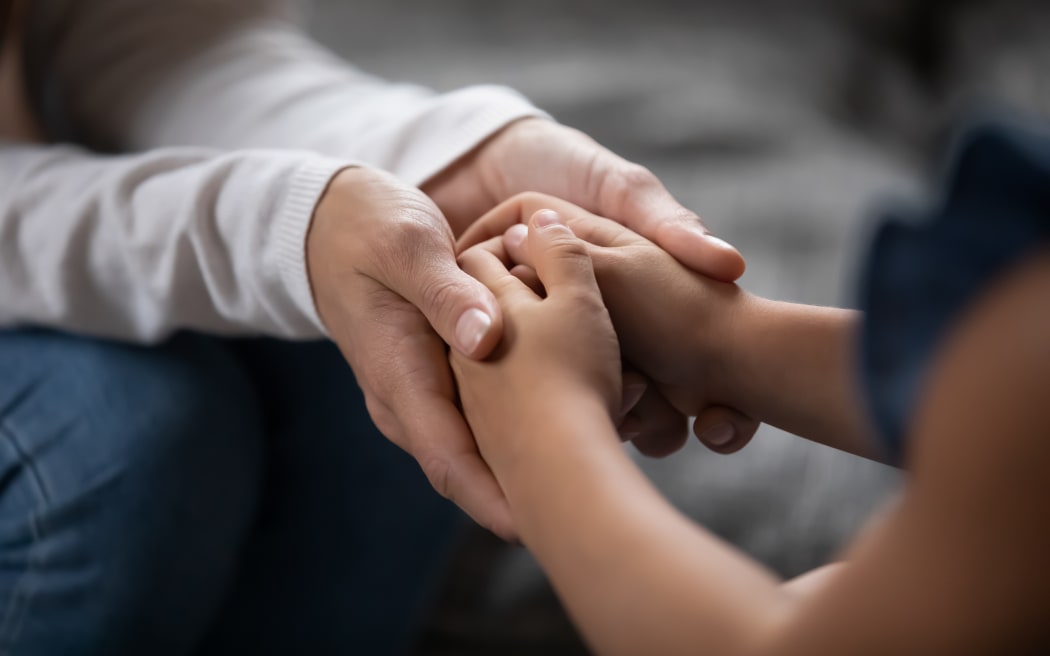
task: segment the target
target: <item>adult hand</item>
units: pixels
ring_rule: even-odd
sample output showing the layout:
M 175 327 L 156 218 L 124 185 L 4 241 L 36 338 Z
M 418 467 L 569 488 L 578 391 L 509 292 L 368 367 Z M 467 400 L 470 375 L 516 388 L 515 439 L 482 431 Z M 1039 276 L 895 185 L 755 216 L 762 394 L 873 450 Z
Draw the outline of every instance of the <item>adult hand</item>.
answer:
M 721 281 L 731 282 L 742 276 L 745 266 L 743 258 L 735 248 L 710 234 L 697 215 L 680 205 L 651 172 L 614 154 L 583 133 L 546 119 L 530 118 L 512 123 L 423 187 L 444 213 L 458 236 L 477 219 L 500 203 L 521 192 L 541 192 L 570 202 L 598 215 L 617 221 L 661 247 L 690 269 Z
M 698 272 L 729 283 L 744 273 L 745 261 L 734 247 L 711 235 L 697 215 L 680 205 L 651 172 L 614 154 L 583 133 L 546 119 L 532 118 L 512 123 L 422 187 L 438 205 L 458 236 L 468 229 L 478 218 L 514 196 L 524 192 L 541 192 L 561 199 L 618 222 L 654 242 L 686 266 Z M 656 456 L 669 454 L 681 446 L 687 437 L 686 420 L 650 385 L 619 429 L 645 453 Z M 707 412 L 696 425 L 705 425 L 709 418 L 716 418 L 713 435 L 723 431 L 726 422 Z M 460 241 L 461 249 L 474 244 L 479 240 Z M 634 385 L 625 389 L 643 389 Z
M 499 304 L 489 289 L 459 268 L 450 224 L 427 196 L 388 174 L 365 168 L 348 168 L 336 175 L 318 205 L 307 240 L 307 266 L 318 310 L 324 324 L 353 369 L 363 391 L 371 418 L 385 436 L 416 458 L 436 490 L 457 504 L 481 525 L 509 541 L 516 538 L 504 496 L 485 461 L 480 457 L 473 437 L 458 408 L 445 343 L 467 358 L 484 359 L 501 340 L 503 320 Z M 637 403 L 645 383 L 634 379 L 624 404 Z
M 455 403 L 455 388 L 449 369 L 446 342 L 467 358 L 485 358 L 500 339 L 502 323 L 501 309 L 490 291 L 458 267 L 451 229 L 439 210 L 424 194 L 387 174 L 364 168 L 347 168 L 335 177 L 318 205 L 307 240 L 307 265 L 318 311 L 330 334 L 354 370 L 372 418 L 383 434 L 417 459 L 435 489 L 465 510 L 474 520 L 507 540 L 516 538 L 506 502 Z

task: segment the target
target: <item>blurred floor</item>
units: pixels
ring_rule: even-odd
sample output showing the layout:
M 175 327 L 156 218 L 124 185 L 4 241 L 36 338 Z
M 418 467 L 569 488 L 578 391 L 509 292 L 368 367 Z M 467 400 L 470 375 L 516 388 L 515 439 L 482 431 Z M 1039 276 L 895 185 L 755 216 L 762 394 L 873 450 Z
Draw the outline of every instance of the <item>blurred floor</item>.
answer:
M 923 197 L 934 157 L 963 108 L 992 98 L 1044 116 L 1050 114 L 1050 39 L 1044 38 L 1050 9 L 1040 2 L 836 2 L 816 0 L 795 3 L 652 0 L 648 2 L 510 2 L 394 0 L 321 0 L 312 17 L 313 30 L 326 43 L 364 69 L 386 77 L 447 89 L 483 81 L 516 87 L 564 123 L 578 127 L 621 154 L 651 168 L 683 203 L 699 212 L 716 233 L 738 246 L 749 260 L 743 286 L 761 295 L 815 304 L 851 304 L 854 266 L 876 208 L 891 199 Z M 661 489 L 684 511 L 786 576 L 825 562 L 899 485 L 899 473 L 764 428 L 745 452 L 729 457 L 713 455 L 695 444 L 669 459 L 642 463 Z M 584 652 L 529 555 L 475 531 L 466 537 L 418 654 L 575 654 Z

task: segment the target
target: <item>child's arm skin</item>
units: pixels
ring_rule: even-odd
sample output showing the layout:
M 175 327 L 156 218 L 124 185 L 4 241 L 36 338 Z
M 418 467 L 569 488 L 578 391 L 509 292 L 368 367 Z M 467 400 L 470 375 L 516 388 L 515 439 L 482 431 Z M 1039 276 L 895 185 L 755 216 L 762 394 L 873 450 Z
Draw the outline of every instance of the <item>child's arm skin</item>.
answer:
M 588 245 L 601 291 L 614 323 L 626 359 L 636 364 L 685 415 L 701 415 L 695 432 L 702 437 L 701 422 L 711 423 L 704 411 L 711 407 L 734 407 L 746 416 L 715 413 L 733 422 L 737 438 L 725 444 L 707 444 L 722 453 L 739 450 L 755 430 L 749 417 L 837 448 L 874 459 L 880 456 L 862 407 L 852 372 L 857 313 L 841 309 L 812 307 L 772 301 L 748 294 L 734 285 L 718 282 L 688 270 L 650 241 L 618 225 L 558 199 L 538 194 L 523 194 L 493 210 L 462 237 L 461 245 L 506 233 L 505 244 L 513 261 L 531 264 L 521 222 L 540 209 L 553 208 Z
M 866 532 L 849 551 L 852 563 L 807 592 L 782 586 L 776 578 L 675 511 L 658 494 L 620 448 L 610 414 L 618 405 L 618 355 L 584 247 L 564 228 L 537 229 L 534 217 L 527 245 L 548 297 L 542 300 L 506 271 L 513 264 L 499 238 L 463 253 L 460 264 L 494 290 L 504 308 L 508 331 L 498 356 L 484 363 L 452 355 L 465 412 L 483 453 L 506 494 L 521 537 L 539 559 L 587 640 L 601 654 L 913 654 L 1029 653 L 1048 646 L 1050 524 L 1045 506 L 1050 495 L 1050 339 L 1050 305 L 1043 302 L 1050 287 L 1050 252 L 1025 265 L 982 300 L 956 330 L 936 360 L 912 432 L 912 474 L 905 496 L 876 529 Z M 782 314 L 780 306 L 769 306 L 768 315 L 743 314 L 738 321 L 797 322 L 800 316 Z

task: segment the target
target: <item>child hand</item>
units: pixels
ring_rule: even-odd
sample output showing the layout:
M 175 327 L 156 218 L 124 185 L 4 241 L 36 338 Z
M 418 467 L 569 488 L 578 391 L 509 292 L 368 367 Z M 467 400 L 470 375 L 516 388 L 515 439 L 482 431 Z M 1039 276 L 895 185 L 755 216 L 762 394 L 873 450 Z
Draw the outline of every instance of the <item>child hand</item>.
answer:
M 724 357 L 733 338 L 732 323 L 735 310 L 747 301 L 748 295 L 734 285 L 718 282 L 691 271 L 658 246 L 618 224 L 556 198 L 538 194 L 523 194 L 500 206 L 475 223 L 460 239 L 460 246 L 505 233 L 504 247 L 516 266 L 514 271 L 527 281 L 533 277 L 528 271 L 535 260 L 520 219 L 547 207 L 555 210 L 578 236 L 587 242 L 602 296 L 612 318 L 625 357 L 653 381 L 681 413 L 698 416 L 694 429 L 703 442 L 716 450 L 727 453 L 739 449 L 750 439 L 759 424 L 734 410 L 728 380 L 733 365 Z
M 483 457 L 499 479 L 525 446 L 533 446 L 546 435 L 538 428 L 537 417 L 552 420 L 564 411 L 567 416 L 590 404 L 611 419 L 621 405 L 621 373 L 618 341 L 597 284 L 586 244 L 572 233 L 555 211 L 537 211 L 524 231 L 536 280 L 542 287 L 542 295 L 511 273 L 512 266 L 499 236 L 464 251 L 459 257 L 461 267 L 492 290 L 505 313 L 503 338 L 491 357 L 481 363 L 452 352 L 450 358 L 463 409 Z

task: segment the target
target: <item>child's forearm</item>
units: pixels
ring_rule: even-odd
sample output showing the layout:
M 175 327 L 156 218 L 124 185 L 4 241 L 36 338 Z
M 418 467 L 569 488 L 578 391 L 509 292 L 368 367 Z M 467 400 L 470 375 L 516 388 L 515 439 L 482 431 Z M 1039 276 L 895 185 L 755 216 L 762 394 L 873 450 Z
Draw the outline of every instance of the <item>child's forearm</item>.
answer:
M 856 373 L 856 336 L 860 315 L 854 311 L 781 302 L 748 296 L 733 316 L 724 364 L 730 405 L 761 421 L 815 441 L 873 459 L 881 458 L 863 405 Z
M 511 471 L 496 471 L 510 503 L 514 520 L 523 539 L 541 563 L 578 626 L 599 654 L 741 653 L 784 609 L 788 597 L 779 591 L 777 579 L 681 515 L 664 500 L 624 453 L 605 409 L 596 403 L 553 408 L 544 418 L 544 430 L 536 432 L 527 449 L 520 453 Z

